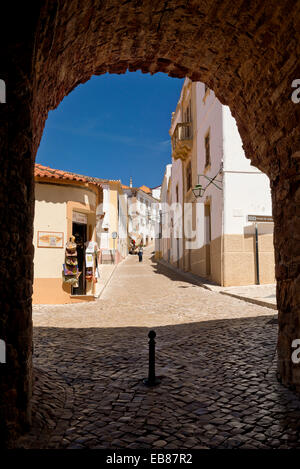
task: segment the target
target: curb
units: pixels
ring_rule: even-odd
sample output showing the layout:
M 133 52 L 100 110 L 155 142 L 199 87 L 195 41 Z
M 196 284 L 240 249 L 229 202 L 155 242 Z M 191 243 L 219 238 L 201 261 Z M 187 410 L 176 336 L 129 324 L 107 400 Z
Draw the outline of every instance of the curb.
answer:
M 115 266 L 106 282 L 103 286 L 101 290 L 100 291 L 96 297 L 95 295 L 95 300 L 96 300 L 100 299 L 104 291 L 109 284 L 112 279 L 113 276 L 115 272 L 119 265 L 121 265 L 127 258 L 127 257 L 117 264 L 115 264 Z
M 192 274 L 184 272 L 177 268 L 169 264 L 163 259 L 156 259 L 156 262 L 161 265 L 176 273 L 180 276 L 203 288 L 213 292 L 219 293 L 225 295 L 254 304 L 276 310 L 278 309 L 276 304 L 274 304 L 260 300 L 252 299 L 254 298 L 246 297 L 227 292 L 221 290 L 222 287 L 212 283 L 212 287 L 200 280 L 200 278 Z
M 110 275 L 107 280 L 105 284 L 104 283 L 101 289 L 97 295 L 94 295 L 95 299 L 96 300 L 100 299 L 105 289 L 108 285 L 111 280 L 111 279 L 119 264 L 116 264 Z
M 247 302 L 272 309 L 275 310 L 277 310 L 278 309 L 276 304 L 271 304 L 273 303 L 266 302 L 259 300 L 254 299 L 249 297 L 245 297 L 227 292 L 219 291 L 219 293 L 225 295 L 233 297 L 244 301 Z

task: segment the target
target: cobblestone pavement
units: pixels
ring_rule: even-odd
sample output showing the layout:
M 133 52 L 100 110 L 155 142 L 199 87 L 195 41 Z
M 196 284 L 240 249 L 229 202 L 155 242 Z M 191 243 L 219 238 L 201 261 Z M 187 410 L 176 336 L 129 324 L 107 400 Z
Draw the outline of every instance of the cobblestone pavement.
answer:
M 46 448 L 149 448 L 153 449 L 226 448 L 285 448 L 300 447 L 300 399 L 276 380 L 276 347 L 277 327 L 271 310 L 195 286 L 154 262 L 148 248 L 143 263 L 138 263 L 137 256 L 130 256 L 119 265 L 100 299 L 92 303 L 60 306 L 38 306 L 34 308 L 34 324 L 35 348 L 34 352 L 35 380 L 33 403 L 33 426 L 31 432 L 17 442 L 17 447 Z M 157 375 L 161 377 L 161 384 L 152 388 L 144 387 L 142 380 L 147 374 L 148 342 L 147 335 L 150 328 L 155 328 L 157 335 Z

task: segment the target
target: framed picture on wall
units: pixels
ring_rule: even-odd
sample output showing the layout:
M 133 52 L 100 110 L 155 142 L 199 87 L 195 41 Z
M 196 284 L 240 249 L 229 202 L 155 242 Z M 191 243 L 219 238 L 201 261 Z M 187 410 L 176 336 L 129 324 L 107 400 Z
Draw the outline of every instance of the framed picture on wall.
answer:
M 63 248 L 64 246 L 64 233 L 62 232 L 39 231 L 38 231 L 37 236 L 37 246 L 41 248 Z

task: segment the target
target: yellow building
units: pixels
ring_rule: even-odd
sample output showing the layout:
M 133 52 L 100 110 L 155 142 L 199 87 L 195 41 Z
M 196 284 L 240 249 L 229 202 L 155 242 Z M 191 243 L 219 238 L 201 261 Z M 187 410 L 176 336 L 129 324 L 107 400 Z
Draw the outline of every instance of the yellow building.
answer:
M 103 191 L 103 197 L 102 212 L 104 216 L 103 220 L 97 230 L 98 241 L 101 252 L 101 259 L 105 262 L 109 262 L 109 258 L 114 258 L 116 263 L 118 263 L 128 255 L 128 220 L 127 199 L 127 195 L 124 191 L 121 182 L 119 181 L 99 179 L 93 178 L 93 181 L 100 183 Z
M 79 175 L 46 167 L 36 163 L 35 168 L 35 198 L 34 243 L 35 250 L 34 267 L 33 304 L 60 304 L 94 300 L 101 285 L 98 266 L 102 263 L 117 263 L 127 255 L 127 210 L 126 197 L 123 193 L 120 181 L 112 181 Z M 80 274 L 77 282 L 70 275 L 70 269 L 67 268 L 69 260 L 66 255 L 66 244 L 73 235 L 77 246 L 77 264 Z M 75 273 L 76 267 L 73 267 Z

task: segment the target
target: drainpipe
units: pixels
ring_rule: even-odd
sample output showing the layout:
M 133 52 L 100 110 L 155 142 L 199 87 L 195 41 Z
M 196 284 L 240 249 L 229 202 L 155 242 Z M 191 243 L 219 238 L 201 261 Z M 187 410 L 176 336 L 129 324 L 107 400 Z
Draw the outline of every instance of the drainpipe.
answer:
M 256 263 L 256 272 L 257 280 L 256 284 L 259 285 L 260 285 L 259 268 L 259 260 L 258 243 L 258 232 L 257 223 L 255 223 L 255 239 Z

